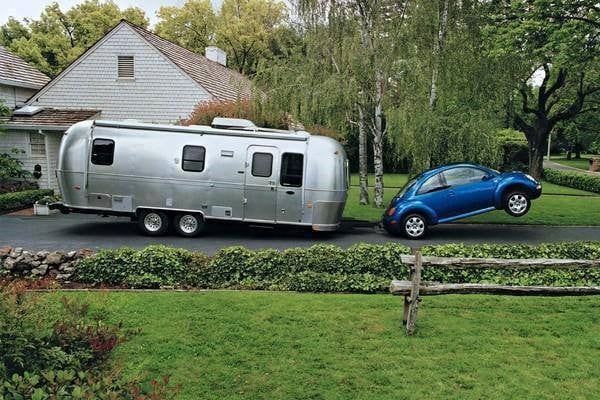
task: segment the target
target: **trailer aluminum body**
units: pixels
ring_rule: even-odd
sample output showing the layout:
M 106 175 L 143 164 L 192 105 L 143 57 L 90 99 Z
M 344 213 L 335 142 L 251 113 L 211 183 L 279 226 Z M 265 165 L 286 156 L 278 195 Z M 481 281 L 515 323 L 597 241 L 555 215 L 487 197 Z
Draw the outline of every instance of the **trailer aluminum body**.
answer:
M 306 226 L 318 231 L 331 231 L 339 227 L 349 185 L 347 158 L 343 147 L 333 139 L 301 132 L 276 131 L 253 127 L 234 129 L 215 128 L 208 126 L 179 126 L 110 121 L 86 121 L 73 125 L 64 135 L 60 148 L 57 175 L 64 202 L 53 206 L 65 212 L 78 212 L 108 215 L 124 215 L 148 219 L 150 213 L 165 218 L 183 234 L 197 232 L 188 226 L 187 232 L 181 217 L 188 215 L 195 216 L 198 224 L 211 219 L 273 224 L 286 224 Z M 151 224 L 143 229 L 150 234 L 154 233 Z

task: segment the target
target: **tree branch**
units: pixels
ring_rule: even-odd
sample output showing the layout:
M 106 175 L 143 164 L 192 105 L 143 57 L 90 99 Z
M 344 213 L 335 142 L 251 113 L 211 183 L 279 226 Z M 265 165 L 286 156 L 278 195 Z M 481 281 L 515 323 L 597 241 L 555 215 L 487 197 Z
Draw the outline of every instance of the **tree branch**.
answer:
M 533 114 L 537 114 L 537 111 L 529 107 L 528 104 L 527 87 L 525 83 L 524 82 L 519 90 L 523 101 L 522 107 L 522 111 L 525 113 Z

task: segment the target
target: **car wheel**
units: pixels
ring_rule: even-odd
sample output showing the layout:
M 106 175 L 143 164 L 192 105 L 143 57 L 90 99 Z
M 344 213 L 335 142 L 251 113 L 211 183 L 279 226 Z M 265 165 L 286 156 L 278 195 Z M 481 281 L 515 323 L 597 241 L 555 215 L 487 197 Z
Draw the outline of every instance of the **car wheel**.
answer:
M 185 237 L 193 237 L 197 236 L 204 230 L 205 224 L 203 219 L 200 214 L 190 213 L 180 213 L 175 216 L 174 221 L 174 228 L 178 235 Z
M 426 218 L 419 214 L 411 214 L 403 219 L 402 229 L 406 237 L 410 239 L 418 239 L 422 238 L 426 235 L 427 231 L 427 223 Z
M 505 210 L 508 214 L 513 216 L 518 217 L 525 215 L 528 211 L 530 207 L 531 203 L 529 196 L 525 193 L 521 191 L 513 191 L 508 193 L 505 197 L 504 206 Z
M 167 232 L 169 224 L 169 220 L 167 214 L 161 211 L 155 210 L 143 210 L 139 213 L 138 222 L 138 228 L 145 234 L 151 236 L 159 236 L 163 235 Z

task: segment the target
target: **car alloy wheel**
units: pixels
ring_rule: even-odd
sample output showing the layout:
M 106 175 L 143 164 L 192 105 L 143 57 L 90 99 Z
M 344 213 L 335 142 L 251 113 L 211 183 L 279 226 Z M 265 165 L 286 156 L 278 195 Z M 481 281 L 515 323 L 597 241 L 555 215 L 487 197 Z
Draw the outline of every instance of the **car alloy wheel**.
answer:
M 203 231 L 204 227 L 204 222 L 202 216 L 198 214 L 188 213 L 183 213 L 175 216 L 174 223 L 175 229 L 180 236 L 187 237 L 195 237 Z
M 415 239 L 423 237 L 426 233 L 427 225 L 425 219 L 420 215 L 415 214 L 407 216 L 404 221 L 404 232 L 406 233 L 407 237 L 411 239 Z
M 518 217 L 522 216 L 526 214 L 530 207 L 530 201 L 528 197 L 525 193 L 521 192 L 511 192 L 506 196 L 505 205 L 505 209 L 507 213 L 513 216 Z
M 138 228 L 145 234 L 151 236 L 159 236 L 164 234 L 168 231 L 169 221 L 167 214 L 161 211 L 157 210 L 143 210 L 139 212 L 138 219 Z
M 524 195 L 519 194 L 515 194 L 509 198 L 509 207 L 512 212 L 516 214 L 520 214 L 526 209 L 527 205 L 527 200 Z

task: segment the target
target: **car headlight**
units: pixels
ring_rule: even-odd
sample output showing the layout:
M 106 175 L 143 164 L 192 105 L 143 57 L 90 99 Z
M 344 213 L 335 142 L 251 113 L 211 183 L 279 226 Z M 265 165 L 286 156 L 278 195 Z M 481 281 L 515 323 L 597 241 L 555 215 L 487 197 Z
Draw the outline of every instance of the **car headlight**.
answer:
M 525 174 L 526 178 L 527 178 L 532 181 L 532 182 L 537 183 L 537 180 L 535 178 L 528 174 Z

